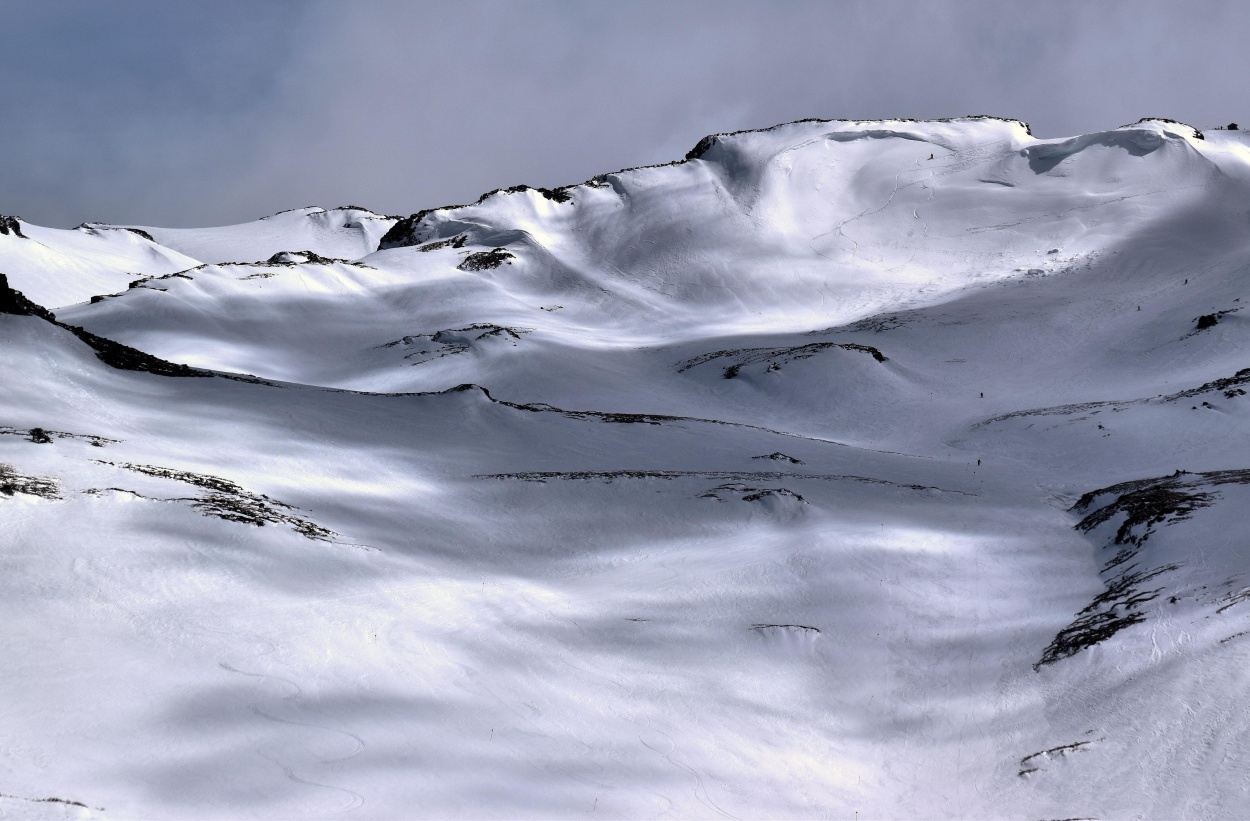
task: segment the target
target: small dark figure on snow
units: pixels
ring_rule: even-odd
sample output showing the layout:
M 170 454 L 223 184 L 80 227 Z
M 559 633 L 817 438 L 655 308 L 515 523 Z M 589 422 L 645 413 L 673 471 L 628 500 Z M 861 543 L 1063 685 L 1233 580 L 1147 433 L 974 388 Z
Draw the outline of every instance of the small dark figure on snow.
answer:
M 984 394 L 982 391 L 980 394 L 980 398 L 984 399 Z

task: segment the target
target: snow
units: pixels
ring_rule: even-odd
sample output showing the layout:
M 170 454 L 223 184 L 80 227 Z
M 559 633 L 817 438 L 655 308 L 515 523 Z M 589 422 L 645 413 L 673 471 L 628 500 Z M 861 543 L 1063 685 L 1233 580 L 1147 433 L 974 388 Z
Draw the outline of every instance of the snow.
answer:
M 248 223 L 207 229 L 177 229 L 139 226 L 164 245 L 206 263 L 261 261 L 279 252 L 309 250 L 326 257 L 357 258 L 376 248 L 378 240 L 396 220 L 361 208 L 345 206 L 328 210 L 317 207 L 298 208 Z
M 9 282 L 74 326 L 219 375 L 171 377 L 109 368 L 78 337 L 36 316 L 0 315 L 5 391 L 0 394 L 0 522 L 0 614 L 6 671 L 0 678 L 0 817 L 817 817 L 906 818 L 1239 817 L 1250 723 L 1240 705 L 1249 648 L 1242 441 L 1250 398 L 1244 306 L 1250 157 L 1245 135 L 1154 120 L 1065 140 L 1038 140 L 1018 121 L 967 118 L 940 122 L 805 122 L 707 139 L 686 163 L 609 173 L 563 191 L 506 190 L 402 224 L 367 212 L 302 209 L 227 228 L 57 231 L 21 224 L 29 239 L 0 235 Z
M 159 276 L 197 265 L 197 261 L 169 248 L 163 247 L 136 232 L 105 226 L 83 226 L 70 230 L 46 228 L 21 222 L 23 237 L 11 232 L 0 236 L 0 271 L 6 273 L 13 285 L 41 304 L 53 308 L 88 300 L 93 295 L 124 289 L 129 282 L 151 276 Z

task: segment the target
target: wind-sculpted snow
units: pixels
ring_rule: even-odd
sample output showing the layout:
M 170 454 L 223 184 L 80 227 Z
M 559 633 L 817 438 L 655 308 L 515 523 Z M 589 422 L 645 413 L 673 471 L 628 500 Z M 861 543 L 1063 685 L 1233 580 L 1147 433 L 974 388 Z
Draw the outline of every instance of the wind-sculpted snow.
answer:
M 1250 720 L 1242 704 L 1250 655 L 1249 455 L 1250 327 L 1244 310 L 1250 151 L 1245 133 L 1152 119 L 1068 139 L 1039 139 L 1020 121 L 970 116 L 943 121 L 808 121 L 707 137 L 674 163 L 604 173 L 576 186 L 499 188 L 470 203 L 387 217 L 356 206 L 296 209 L 243 225 L 190 230 L 89 224 L 67 231 L 0 222 L 0 485 L 1 815 L 139 817 L 1238 818 L 1249 804 Z
M 37 302 L 55 308 L 85 301 L 91 296 L 116 290 L 138 276 L 159 276 L 198 264 L 195 259 L 159 245 L 148 233 L 140 230 L 122 230 L 102 225 L 82 225 L 72 230 L 54 229 L 31 225 L 12 218 L 0 217 L 0 255 L 0 270 L 10 277 L 15 287 L 31 296 Z
M 179 229 L 142 227 L 164 246 L 208 264 L 218 264 L 233 260 L 262 260 L 280 252 L 295 249 L 307 249 L 324 257 L 358 259 L 376 250 L 379 239 L 399 218 L 380 214 L 353 205 L 326 210 L 318 207 L 298 208 L 248 223 L 211 229 Z

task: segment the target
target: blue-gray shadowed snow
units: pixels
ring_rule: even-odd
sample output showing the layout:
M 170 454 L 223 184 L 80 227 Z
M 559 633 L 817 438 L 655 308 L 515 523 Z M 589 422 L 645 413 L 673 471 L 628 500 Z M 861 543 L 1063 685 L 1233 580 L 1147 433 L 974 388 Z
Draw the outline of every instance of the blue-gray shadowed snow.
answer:
M 94 224 L 71 230 L 0 221 L 0 368 L 0 604 L 5 750 L 0 810 L 20 817 L 82 811 L 105 817 L 736 817 L 1236 817 L 1246 805 L 1250 723 L 1242 704 L 1250 646 L 1250 585 L 1244 539 L 1250 490 L 1250 334 L 1245 323 L 1250 136 L 1155 119 L 1070 139 L 1039 139 L 1019 120 L 963 118 L 943 121 L 808 121 L 706 138 L 675 163 L 605 173 L 563 188 L 504 187 L 465 205 L 388 215 L 360 207 L 300 208 L 241 225 L 197 230 Z M 163 367 L 124 367 L 144 354 Z M 100 355 L 112 343 L 132 360 Z

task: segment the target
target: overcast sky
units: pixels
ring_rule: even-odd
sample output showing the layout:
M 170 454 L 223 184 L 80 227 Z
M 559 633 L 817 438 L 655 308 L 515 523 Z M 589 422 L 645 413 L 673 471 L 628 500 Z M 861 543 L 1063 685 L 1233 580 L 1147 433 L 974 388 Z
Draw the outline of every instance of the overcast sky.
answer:
M 0 212 L 45 225 L 69 227 L 85 221 L 175 226 L 229 224 L 298 206 L 356 204 L 393 215 L 475 199 L 484 190 L 520 183 L 555 187 L 618 168 L 679 158 L 703 135 L 805 118 L 939 117 L 983 113 L 1025 119 L 1040 137 L 1058 137 L 1110 128 L 1148 116 L 1165 116 L 1203 127 L 1250 119 L 1250 3 L 1059 0 L 808 2 L 540 0 L 425 2 L 418 0 L 213 0 L 209 2 L 0 0 Z

